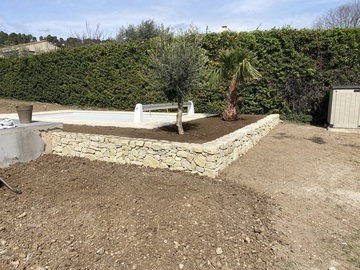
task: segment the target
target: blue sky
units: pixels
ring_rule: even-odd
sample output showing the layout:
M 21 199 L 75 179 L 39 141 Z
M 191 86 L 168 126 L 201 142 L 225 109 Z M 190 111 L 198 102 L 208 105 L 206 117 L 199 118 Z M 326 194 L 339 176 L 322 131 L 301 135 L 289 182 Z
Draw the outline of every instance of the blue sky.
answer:
M 321 15 L 331 9 L 350 2 L 349 0 L 240 0 L 236 1 L 228 0 L 217 1 L 181 0 L 157 0 L 153 1 L 137 0 L 126 1 L 120 0 L 0 0 L 0 31 L 30 34 L 36 37 L 49 35 L 66 38 L 75 34 L 81 34 L 85 33 L 87 23 L 94 30 L 98 24 L 103 32 L 109 37 L 114 37 L 120 27 L 132 24 L 138 25 L 142 20 L 152 19 L 156 22 L 176 28 L 185 28 L 192 23 L 199 27 L 202 32 L 207 28 L 212 32 L 219 32 L 223 24 L 233 31 L 249 31 L 257 29 L 264 30 L 275 27 L 280 28 L 284 26 L 290 26 L 294 28 L 309 28 L 317 15 Z

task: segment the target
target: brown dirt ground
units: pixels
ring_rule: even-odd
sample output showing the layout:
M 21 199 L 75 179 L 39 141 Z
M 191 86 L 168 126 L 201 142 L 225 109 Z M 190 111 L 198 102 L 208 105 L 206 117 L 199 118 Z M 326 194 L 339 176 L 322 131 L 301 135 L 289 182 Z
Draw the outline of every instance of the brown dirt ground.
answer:
M 46 155 L 27 164 L 18 164 L 0 170 L 0 177 L 23 191 L 18 196 L 3 185 L 0 190 L 0 269 L 247 269 L 338 269 L 360 269 L 360 134 L 330 132 L 323 128 L 283 123 L 277 126 L 251 150 L 221 173 L 215 180 L 185 173 L 92 161 L 84 159 Z M 13 112 L 13 101 L 0 100 L 0 113 Z M 218 122 L 200 128 L 203 134 L 212 134 L 218 127 Z M 35 111 L 37 106 L 51 110 L 64 107 L 50 104 L 35 104 Z
M 74 132 L 94 134 L 114 135 L 118 136 L 136 138 L 146 138 L 151 139 L 172 141 L 194 143 L 202 143 L 214 140 L 239 129 L 245 126 L 255 122 L 264 117 L 263 115 L 240 115 L 240 121 L 230 122 L 221 120 L 220 116 L 215 116 L 184 122 L 183 126 L 185 134 L 181 135 L 177 134 L 177 126 L 175 125 L 164 126 L 156 129 L 149 129 L 123 128 L 107 126 L 103 127 L 98 126 L 96 127 L 90 126 L 68 125 L 64 125 L 63 130 L 67 132 Z

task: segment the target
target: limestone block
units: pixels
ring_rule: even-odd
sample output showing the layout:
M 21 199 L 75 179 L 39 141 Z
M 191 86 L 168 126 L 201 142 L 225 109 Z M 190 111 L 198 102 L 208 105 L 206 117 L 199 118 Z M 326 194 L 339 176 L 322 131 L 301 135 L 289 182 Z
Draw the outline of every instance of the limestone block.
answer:
M 217 160 L 217 156 L 215 155 L 210 155 L 206 156 L 206 161 L 209 162 L 213 162 Z
M 161 162 L 158 167 L 158 168 L 162 169 L 166 169 L 170 167 L 166 164 L 167 163 Z
M 172 168 L 181 168 L 181 161 L 177 161 L 173 164 Z
M 163 150 L 170 150 L 171 148 L 171 144 L 167 143 L 162 143 L 161 147 L 162 147 Z
M 196 171 L 202 174 L 202 173 L 206 170 L 202 167 L 197 166 L 196 169 Z
M 205 167 L 206 169 L 210 169 L 213 170 L 217 168 L 217 167 L 216 163 L 212 162 L 206 162 Z
M 205 165 L 206 159 L 202 154 L 198 154 L 200 155 L 195 156 L 194 160 L 197 165 L 201 167 L 204 167 Z
M 153 143 L 151 147 L 152 147 L 153 150 L 158 151 L 162 149 L 162 147 L 161 143 Z
M 192 162 L 194 159 L 195 155 L 190 153 L 186 156 L 186 160 L 189 162 Z
M 146 156 L 147 152 L 145 149 L 141 149 L 139 152 L 138 156 L 142 158 Z
M 185 169 L 188 170 L 192 170 L 192 167 L 190 162 L 189 162 L 185 159 L 184 158 L 181 162 L 181 166 Z
M 152 147 L 152 142 L 148 141 L 145 141 L 144 146 L 148 148 Z
M 206 170 L 203 172 L 203 175 L 207 177 L 214 178 L 218 175 L 218 172 L 215 170 L 204 169 Z
M 157 168 L 159 166 L 160 162 L 150 155 L 148 155 L 144 158 L 143 165 L 147 167 Z
M 165 161 L 163 162 L 166 164 L 170 166 L 174 164 L 175 163 L 175 159 L 172 157 L 166 157 Z
M 94 155 L 86 154 L 84 157 L 93 161 L 94 160 L 96 160 L 96 157 Z
M 193 160 L 191 163 L 191 167 L 192 171 L 195 171 L 195 169 L 197 166 L 195 162 Z
M 68 143 L 68 139 L 66 138 L 61 138 L 60 141 L 62 144 L 67 144 Z
M 161 150 L 156 153 L 160 156 L 164 156 L 168 153 L 166 151 L 162 150 Z
M 52 137 L 52 145 L 58 145 L 61 141 L 61 139 L 53 133 L 51 139 Z
M 188 151 L 189 147 L 190 149 L 190 144 L 186 143 L 177 143 L 176 146 L 179 151 Z
M 131 152 L 131 154 L 135 157 L 137 157 L 139 155 L 139 151 L 135 149 L 134 148 Z
M 53 152 L 56 153 L 61 153 L 62 151 L 62 146 L 61 145 L 57 145 L 53 147 Z
M 62 150 L 62 154 L 65 155 L 70 155 L 71 153 L 71 148 L 67 146 L 64 146 Z
M 203 149 L 201 145 L 199 144 L 193 144 L 195 145 L 191 145 L 189 149 L 190 149 L 190 151 L 197 153 L 202 153 L 203 151 Z
M 90 135 L 89 137 L 89 141 L 90 140 L 94 142 L 99 142 L 99 136 L 95 135 Z
M 178 151 L 177 154 L 178 157 L 183 157 L 184 158 L 188 156 L 188 151 L 182 150 L 180 151 Z
M 122 140 L 118 143 L 121 143 L 121 145 L 129 145 L 130 141 L 129 139 L 120 139 Z
M 142 147 L 143 145 L 144 147 L 144 141 L 142 140 L 137 140 L 136 142 L 136 146 Z
M 130 147 L 134 148 L 136 145 L 136 141 L 130 140 L 129 143 Z
M 112 144 L 117 145 L 121 144 L 119 139 L 117 138 L 116 138 L 111 137 L 107 138 L 106 142 L 107 140 L 107 142 Z
M 87 148 L 85 148 L 81 151 L 88 154 L 94 154 L 95 152 L 95 150 L 93 149 Z
M 103 156 L 106 157 L 110 157 L 110 151 L 106 149 L 105 151 L 102 151 Z
M 169 169 L 172 171 L 184 171 L 184 169 L 181 165 L 179 166 L 171 166 Z
M 99 143 L 97 141 L 91 140 L 89 145 L 94 147 L 98 147 Z
M 137 165 L 137 166 L 141 166 L 144 164 L 140 161 L 138 161 L 134 160 L 136 161 L 131 161 L 130 164 Z
M 217 146 L 210 146 L 212 145 L 204 147 L 204 149 L 203 149 L 205 153 L 212 154 L 216 154 L 219 150 Z

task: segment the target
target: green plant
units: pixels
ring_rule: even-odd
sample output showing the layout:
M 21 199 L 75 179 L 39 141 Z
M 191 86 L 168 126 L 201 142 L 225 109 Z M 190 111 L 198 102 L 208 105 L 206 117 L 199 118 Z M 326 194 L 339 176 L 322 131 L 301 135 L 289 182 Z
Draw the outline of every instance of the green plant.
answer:
M 291 113 L 293 114 L 281 114 L 280 118 L 283 120 L 285 120 L 296 123 L 309 124 L 312 122 L 313 118 L 311 115 L 305 114 L 297 114 Z
M 238 120 L 239 111 L 238 100 L 238 84 L 244 83 L 248 81 L 254 80 L 258 80 L 261 78 L 261 74 L 252 66 L 250 62 L 254 57 L 252 53 L 248 51 L 242 50 L 239 48 L 220 50 L 218 61 L 220 66 L 211 74 L 211 79 L 212 83 L 218 85 L 220 80 L 223 80 L 228 83 L 228 91 L 226 97 L 226 103 L 225 108 L 222 115 L 223 120 L 227 121 L 231 121 Z
M 242 83 L 237 101 L 241 113 L 254 114 L 280 113 L 284 115 L 312 115 L 311 122 L 324 123 L 327 117 L 328 92 L 333 85 L 347 85 L 360 84 L 360 28 L 321 30 L 297 29 L 285 28 L 264 31 L 213 33 L 202 35 L 201 45 L 208 59 L 207 68 L 209 72 L 219 67 L 218 62 L 219 51 L 234 48 L 255 52 L 257 58 L 251 62 L 262 75 L 262 79 L 255 82 Z M 155 44 L 146 39 L 140 42 L 111 43 L 86 47 L 66 48 L 58 51 L 40 55 L 26 56 L 16 59 L 0 59 L 0 97 L 50 102 L 68 105 L 103 107 L 125 110 L 133 110 L 136 103 L 160 103 L 167 102 L 168 98 L 163 91 L 158 77 L 149 72 L 150 61 L 149 57 L 154 50 Z M 194 103 L 197 112 L 220 113 L 224 107 L 229 84 L 223 81 L 216 87 L 211 88 L 207 80 L 201 80 L 196 87 L 188 96 Z
M 184 134 L 182 123 L 183 102 L 185 98 L 198 87 L 201 80 L 204 75 L 205 70 L 205 66 L 207 59 L 204 51 L 201 47 L 201 37 L 196 28 L 190 27 L 187 31 L 181 31 L 176 37 L 171 37 L 168 35 L 162 35 L 155 39 L 155 49 L 151 58 L 152 70 L 158 79 L 162 90 L 163 90 L 169 101 L 176 100 L 178 104 L 177 119 L 176 123 L 179 135 Z

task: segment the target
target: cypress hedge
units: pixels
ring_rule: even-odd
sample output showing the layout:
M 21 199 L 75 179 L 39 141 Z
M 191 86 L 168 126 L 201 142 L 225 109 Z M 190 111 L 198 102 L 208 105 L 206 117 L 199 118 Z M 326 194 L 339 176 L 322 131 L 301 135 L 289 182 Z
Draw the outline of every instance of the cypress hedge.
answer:
M 240 86 L 239 103 L 242 113 L 256 114 L 279 113 L 290 119 L 318 122 L 324 122 L 326 118 L 329 91 L 333 85 L 352 85 L 360 83 L 360 53 L 359 48 L 360 28 L 321 30 L 284 28 L 264 31 L 242 32 L 228 32 L 204 34 L 203 46 L 206 50 L 209 58 L 208 68 L 216 67 L 219 50 L 238 46 L 251 50 L 257 54 L 257 59 L 253 65 L 262 73 L 263 79 L 254 83 L 248 83 Z M 165 95 L 158 88 L 156 79 L 151 77 L 149 70 L 149 54 L 152 50 L 151 43 L 146 41 L 139 43 L 118 43 L 63 49 L 50 53 L 11 59 L 0 59 L 0 97 L 49 102 L 70 105 L 103 107 L 122 110 L 133 110 L 136 103 L 158 103 L 167 102 Z M 194 101 L 197 112 L 220 113 L 224 108 L 227 85 L 223 85 L 218 89 L 211 89 L 205 79 L 200 88 L 193 92 L 189 98 Z

